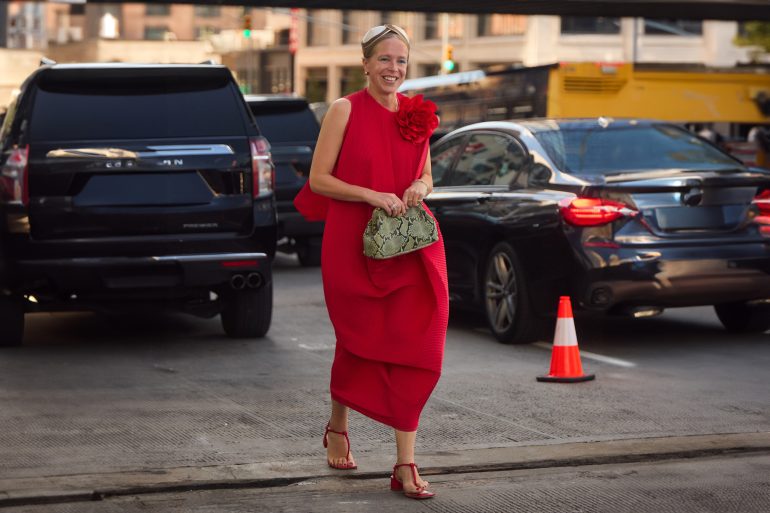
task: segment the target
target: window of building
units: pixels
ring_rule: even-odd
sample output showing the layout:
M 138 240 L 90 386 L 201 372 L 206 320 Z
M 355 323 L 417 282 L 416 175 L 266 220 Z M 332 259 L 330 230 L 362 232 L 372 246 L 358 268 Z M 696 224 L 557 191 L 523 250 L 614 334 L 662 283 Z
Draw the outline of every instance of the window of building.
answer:
M 85 2 L 77 4 L 70 4 L 69 8 L 71 9 L 69 11 L 70 15 L 84 15 L 85 13 Z
M 424 32 L 424 39 L 428 40 L 437 39 L 439 38 L 439 15 L 436 13 L 425 13 Z
M 478 15 L 478 36 L 485 36 L 521 35 L 526 32 L 527 24 L 527 17 L 518 15 L 488 14 Z
M 326 68 L 308 68 L 305 83 L 305 96 L 310 103 L 317 102 L 325 102 L 328 88 L 328 80 Z
M 221 13 L 221 7 L 217 5 L 195 5 L 194 12 L 196 17 L 219 17 Z
M 147 4 L 146 7 L 145 14 L 148 16 L 166 16 L 170 15 L 170 5 L 166 4 Z
M 561 17 L 561 34 L 620 34 L 620 19 L 613 17 Z
M 144 40 L 164 40 L 166 34 L 169 30 L 167 26 L 144 26 Z
M 279 30 L 276 34 L 276 46 L 288 46 L 290 39 L 290 29 L 287 28 Z
M 219 29 L 215 27 L 209 26 L 195 26 L 195 39 L 197 40 L 206 39 L 211 36 L 219 33 Z
M 441 72 L 441 65 L 438 63 L 429 63 L 425 64 L 420 64 L 418 69 L 419 73 L 419 76 L 430 76 L 439 75 Z
M 359 90 L 366 86 L 366 80 L 361 67 L 357 66 L 355 67 L 348 67 L 342 68 L 341 73 L 340 85 L 341 95 L 344 96 Z
M 661 19 L 644 19 L 644 34 L 649 35 L 684 36 L 686 37 L 701 36 L 703 32 L 703 22 L 700 20 L 683 20 Z
M 307 10 L 307 22 L 306 38 L 307 46 L 323 46 L 329 44 L 329 28 L 328 21 L 323 10 Z
M 355 27 L 353 26 L 352 19 L 351 10 L 341 10 L 341 38 L 342 44 L 352 44 L 356 42 L 354 37 Z

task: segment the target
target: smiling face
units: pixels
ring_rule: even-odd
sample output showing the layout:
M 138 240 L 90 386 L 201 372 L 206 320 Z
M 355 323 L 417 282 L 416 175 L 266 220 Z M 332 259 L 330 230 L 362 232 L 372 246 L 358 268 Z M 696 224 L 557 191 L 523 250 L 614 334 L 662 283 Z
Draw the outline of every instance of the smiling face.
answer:
M 406 76 L 408 57 L 408 48 L 399 38 L 391 37 L 383 40 L 376 45 L 370 57 L 363 59 L 364 70 L 368 73 L 369 83 L 369 88 L 374 92 L 385 94 L 394 94 L 403 82 Z

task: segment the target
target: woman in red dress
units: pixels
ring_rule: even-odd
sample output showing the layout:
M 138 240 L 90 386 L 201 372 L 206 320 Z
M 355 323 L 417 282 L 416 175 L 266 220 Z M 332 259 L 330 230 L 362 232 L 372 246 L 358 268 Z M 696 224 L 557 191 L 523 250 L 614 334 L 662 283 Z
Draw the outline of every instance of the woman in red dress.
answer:
M 440 377 L 448 315 L 448 294 L 443 240 L 417 251 L 385 260 L 374 260 L 363 255 L 362 235 L 374 208 L 379 206 L 392 216 L 403 215 L 408 207 L 418 206 L 433 187 L 427 139 L 438 124 L 434 104 L 396 93 L 406 76 L 410 42 L 402 28 L 384 24 L 368 31 L 362 41 L 364 74 L 368 76 L 368 87 L 334 102 L 324 118 L 312 164 L 308 186 L 295 199 L 298 210 L 307 218 L 326 220 L 322 251 L 322 273 L 326 303 L 337 340 L 330 385 L 332 409 L 324 437 L 329 466 L 339 469 L 356 469 L 347 432 L 349 408 L 394 428 L 397 452 L 390 488 L 403 491 L 409 498 L 432 498 L 414 463 L 414 449 L 420 413 Z

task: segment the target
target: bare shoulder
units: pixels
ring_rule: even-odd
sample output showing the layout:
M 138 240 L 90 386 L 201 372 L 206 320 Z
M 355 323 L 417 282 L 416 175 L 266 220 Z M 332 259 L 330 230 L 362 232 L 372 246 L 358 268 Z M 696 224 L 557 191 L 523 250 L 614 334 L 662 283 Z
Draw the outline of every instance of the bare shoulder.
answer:
M 343 130 L 347 123 L 350 116 L 351 108 L 351 102 L 346 98 L 340 98 L 333 102 L 329 108 L 324 118 L 323 125 L 330 128 L 335 128 Z
M 348 99 L 343 97 L 338 99 L 334 101 L 327 112 L 327 116 L 332 115 L 336 117 L 343 117 L 346 119 L 349 115 L 351 111 L 351 103 Z

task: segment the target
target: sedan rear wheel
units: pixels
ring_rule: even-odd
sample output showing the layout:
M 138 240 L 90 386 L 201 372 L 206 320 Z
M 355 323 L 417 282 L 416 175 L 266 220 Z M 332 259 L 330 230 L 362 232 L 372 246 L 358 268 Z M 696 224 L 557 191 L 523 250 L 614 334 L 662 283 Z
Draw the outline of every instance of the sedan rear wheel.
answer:
M 714 305 L 715 311 L 720 321 L 727 331 L 735 333 L 761 333 L 770 329 L 770 305 L 763 304 L 759 305 L 754 305 L 743 302 L 734 302 Z
M 540 326 L 540 320 L 532 316 L 524 276 L 515 253 L 511 246 L 506 243 L 499 243 L 493 248 L 488 257 L 484 277 L 483 289 L 485 310 L 488 324 L 494 335 L 501 343 L 512 344 L 527 343 L 536 339 Z

